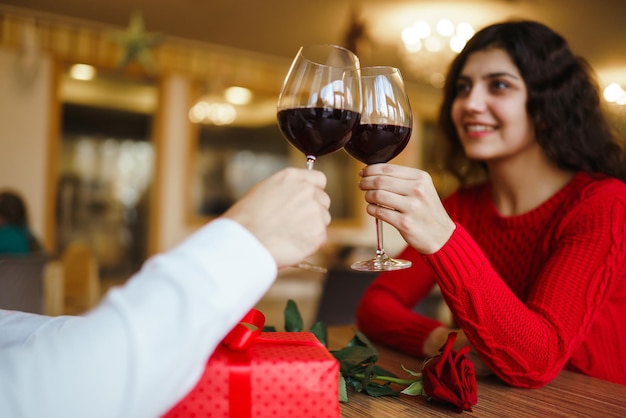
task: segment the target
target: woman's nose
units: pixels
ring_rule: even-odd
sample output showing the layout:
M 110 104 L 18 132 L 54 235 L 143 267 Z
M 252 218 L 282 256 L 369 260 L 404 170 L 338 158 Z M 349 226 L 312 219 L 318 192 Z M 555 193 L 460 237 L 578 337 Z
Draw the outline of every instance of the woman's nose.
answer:
M 483 91 L 479 88 L 473 88 L 468 94 L 464 102 L 464 106 L 467 111 L 476 112 L 480 112 L 485 110 L 487 106 L 486 105 L 486 96 Z

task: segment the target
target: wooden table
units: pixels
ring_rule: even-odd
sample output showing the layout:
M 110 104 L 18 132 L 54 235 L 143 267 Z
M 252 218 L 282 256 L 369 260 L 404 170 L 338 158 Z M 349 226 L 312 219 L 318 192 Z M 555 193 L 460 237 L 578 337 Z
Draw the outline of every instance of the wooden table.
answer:
M 510 387 L 495 378 L 478 378 L 478 403 L 473 408 L 473 412 L 464 412 L 460 415 L 453 409 L 428 401 L 422 396 L 379 397 L 375 398 L 348 389 L 349 402 L 341 405 L 341 417 L 371 417 L 437 417 L 467 415 L 479 417 L 539 417 L 543 418 L 564 417 L 626 417 L 626 387 L 564 370 L 553 382 L 539 389 L 522 389 Z M 401 377 L 408 377 L 401 367 L 402 363 L 410 370 L 418 371 L 421 364 L 421 360 L 379 345 L 376 345 L 380 355 L 377 364 Z M 329 350 L 339 349 L 345 346 L 354 335 L 354 328 L 347 326 L 329 327 Z

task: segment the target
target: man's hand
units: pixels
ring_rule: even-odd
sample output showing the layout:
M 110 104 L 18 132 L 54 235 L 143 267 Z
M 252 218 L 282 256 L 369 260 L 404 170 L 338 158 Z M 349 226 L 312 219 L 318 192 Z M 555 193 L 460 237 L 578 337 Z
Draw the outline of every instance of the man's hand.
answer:
M 274 257 L 279 268 L 293 265 L 315 252 L 327 240 L 327 227 L 331 219 L 329 211 L 330 199 L 325 190 L 326 176 L 320 171 L 290 168 L 280 171 L 257 184 L 251 189 L 223 215 L 239 223 L 255 235 Z

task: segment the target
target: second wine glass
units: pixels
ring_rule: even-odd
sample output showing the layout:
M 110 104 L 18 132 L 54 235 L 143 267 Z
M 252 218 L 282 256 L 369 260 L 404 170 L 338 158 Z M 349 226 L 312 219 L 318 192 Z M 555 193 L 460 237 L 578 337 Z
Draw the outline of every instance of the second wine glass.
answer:
M 362 106 L 360 124 L 350 140 L 343 148 L 353 157 L 366 164 L 386 163 L 400 153 L 406 146 L 410 138 L 412 129 L 412 114 L 403 79 L 400 72 L 397 68 L 385 66 L 361 68 L 362 98 Z M 411 266 L 411 262 L 406 260 L 393 259 L 386 254 L 383 245 L 383 222 L 376 218 L 377 245 L 376 256 L 369 260 L 355 262 L 351 265 L 352 269 L 362 271 L 385 271 L 403 269 Z
M 307 161 L 307 168 L 312 169 L 317 157 L 334 152 L 342 148 L 351 137 L 354 130 L 359 124 L 361 101 L 360 79 L 359 74 L 360 64 L 356 55 L 347 49 L 334 45 L 313 45 L 300 48 L 287 74 L 278 100 L 277 113 L 278 124 L 282 134 L 289 142 L 306 155 Z

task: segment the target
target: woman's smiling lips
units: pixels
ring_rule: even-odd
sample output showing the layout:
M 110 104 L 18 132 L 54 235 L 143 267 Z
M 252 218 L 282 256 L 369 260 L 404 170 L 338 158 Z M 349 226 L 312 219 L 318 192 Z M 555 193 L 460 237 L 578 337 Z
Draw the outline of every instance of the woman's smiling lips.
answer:
M 495 131 L 496 127 L 492 125 L 473 123 L 467 123 L 462 126 L 464 126 L 464 130 L 469 137 L 480 137 Z

